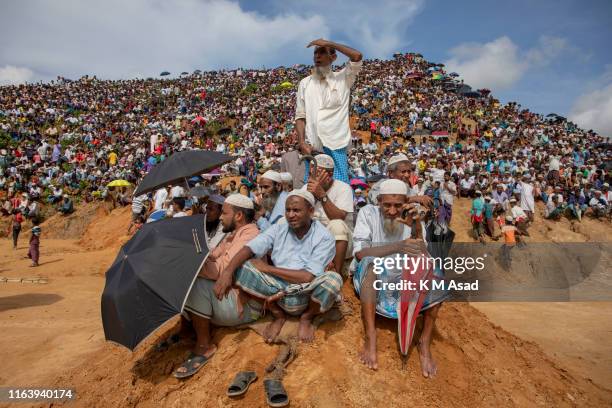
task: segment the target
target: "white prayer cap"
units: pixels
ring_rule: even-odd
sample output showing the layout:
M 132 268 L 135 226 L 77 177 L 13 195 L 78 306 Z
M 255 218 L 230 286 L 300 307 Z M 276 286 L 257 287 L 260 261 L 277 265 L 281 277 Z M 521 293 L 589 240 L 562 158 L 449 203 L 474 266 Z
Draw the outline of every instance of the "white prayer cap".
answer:
M 516 203 L 518 201 L 514 198 L 512 198 L 508 201 L 511 202 L 512 204 L 512 202 Z
M 482 195 L 482 191 L 478 190 L 477 191 L 476 189 L 475 194 L 479 194 Z
M 400 180 L 394 179 L 389 179 L 382 182 L 380 186 L 379 194 L 381 195 L 390 194 L 394 194 L 407 195 L 408 191 L 406 183 Z
M 513 217 L 511 216 L 506 216 L 506 221 L 513 221 Z
M 282 182 L 291 182 L 293 181 L 293 177 L 292 177 L 291 173 L 287 172 L 281 172 L 280 175 Z
M 291 197 L 295 196 L 300 197 L 305 200 L 313 207 L 315 206 L 315 199 L 312 193 L 308 192 L 307 190 L 295 189 L 288 193 L 287 200 Z
M 252 200 L 246 196 L 238 193 L 230 195 L 225 199 L 224 203 L 230 204 L 230 205 L 242 208 L 249 209 L 254 209 L 254 205 Z
M 282 181 L 280 173 L 276 171 L 272 170 L 267 170 L 262 176 L 262 178 L 265 178 L 269 180 L 273 181 L 277 183 L 281 183 Z
M 333 169 L 334 167 L 334 162 L 331 156 L 330 156 L 326 154 L 319 154 L 314 157 L 318 166 L 322 168 L 329 169 Z
M 401 153 L 400 153 L 393 156 L 389 159 L 388 165 L 390 166 L 403 161 L 409 161 L 409 159 L 405 154 Z

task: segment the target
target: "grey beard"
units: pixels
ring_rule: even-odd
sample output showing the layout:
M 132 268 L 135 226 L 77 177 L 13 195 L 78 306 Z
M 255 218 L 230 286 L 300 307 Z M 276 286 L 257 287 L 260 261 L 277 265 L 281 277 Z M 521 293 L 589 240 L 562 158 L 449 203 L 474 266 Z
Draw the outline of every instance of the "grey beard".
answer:
M 276 203 L 278 198 L 278 194 L 274 194 L 276 195 L 272 195 L 264 197 L 263 196 L 262 203 L 262 207 L 267 211 L 272 211 Z
M 383 230 L 386 234 L 393 235 L 397 235 L 400 231 L 403 224 L 400 223 L 394 219 L 390 219 L 384 218 L 383 221 Z
M 324 79 L 326 75 L 330 73 L 331 71 L 331 65 L 326 65 L 328 66 L 315 66 L 313 72 L 314 76 L 318 78 L 319 79 Z

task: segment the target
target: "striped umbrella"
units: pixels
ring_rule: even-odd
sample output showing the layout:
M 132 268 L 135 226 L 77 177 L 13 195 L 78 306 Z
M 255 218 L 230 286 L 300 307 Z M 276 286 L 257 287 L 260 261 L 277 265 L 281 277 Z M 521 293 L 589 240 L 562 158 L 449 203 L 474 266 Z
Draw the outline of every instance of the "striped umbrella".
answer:
M 407 355 L 411 343 L 413 338 L 416 321 L 428 292 L 425 290 L 419 290 L 421 280 L 429 280 L 433 272 L 429 269 L 425 269 L 421 266 L 412 273 L 407 269 L 404 269 L 402 276 L 402 281 L 407 282 L 413 282 L 415 290 L 403 290 L 400 295 L 400 301 L 397 306 L 398 324 L 398 336 L 400 351 L 403 355 Z

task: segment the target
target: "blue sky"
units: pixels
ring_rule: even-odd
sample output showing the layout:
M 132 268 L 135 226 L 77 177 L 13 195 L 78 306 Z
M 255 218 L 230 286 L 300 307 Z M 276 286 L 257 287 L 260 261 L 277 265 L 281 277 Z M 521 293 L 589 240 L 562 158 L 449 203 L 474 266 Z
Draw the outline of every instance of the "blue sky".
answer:
M 366 57 L 390 57 L 394 51 L 415 51 L 460 73 L 469 84 L 488 87 L 503 101 L 516 101 L 537 112 L 568 115 L 583 126 L 612 135 L 612 1 L 549 0 L 500 2 L 482 1 L 396 0 L 338 2 L 317 0 L 286 1 L 280 0 L 243 1 L 222 0 L 108 0 L 104 2 L 69 0 L 27 0 L 5 4 L 0 20 L 0 84 L 53 79 L 57 74 L 73 78 L 89 73 L 104 78 L 123 78 L 157 76 L 162 69 L 177 73 L 184 70 L 287 65 L 311 62 L 311 51 L 304 47 L 312 39 L 322 37 L 344 42 L 361 50 Z

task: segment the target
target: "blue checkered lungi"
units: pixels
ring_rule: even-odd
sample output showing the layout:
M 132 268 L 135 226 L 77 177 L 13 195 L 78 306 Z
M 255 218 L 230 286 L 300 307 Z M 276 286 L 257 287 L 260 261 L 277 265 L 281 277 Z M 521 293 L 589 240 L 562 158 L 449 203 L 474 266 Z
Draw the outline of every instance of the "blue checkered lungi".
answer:
M 334 171 L 333 178 L 342 181 L 349 184 L 349 169 L 347 152 L 347 148 L 332 150 L 324 146 L 323 151 L 327 155 L 331 156 L 334 162 Z M 305 168 L 304 183 L 306 184 L 308 180 L 310 168 L 310 164 L 307 160 L 305 164 Z

